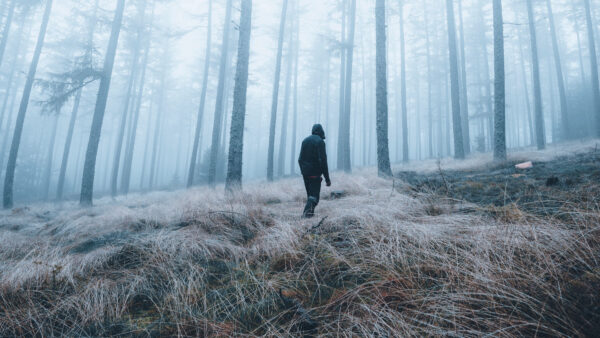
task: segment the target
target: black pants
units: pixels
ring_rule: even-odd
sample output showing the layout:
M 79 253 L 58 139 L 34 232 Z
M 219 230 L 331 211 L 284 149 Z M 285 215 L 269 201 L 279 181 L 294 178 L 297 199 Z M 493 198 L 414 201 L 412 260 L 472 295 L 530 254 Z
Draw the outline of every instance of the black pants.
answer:
M 310 217 L 314 216 L 314 209 L 319 204 L 320 194 L 322 179 L 321 177 L 313 177 L 303 176 L 305 186 L 307 194 L 307 200 L 306 205 L 304 209 L 303 216 L 306 217 Z

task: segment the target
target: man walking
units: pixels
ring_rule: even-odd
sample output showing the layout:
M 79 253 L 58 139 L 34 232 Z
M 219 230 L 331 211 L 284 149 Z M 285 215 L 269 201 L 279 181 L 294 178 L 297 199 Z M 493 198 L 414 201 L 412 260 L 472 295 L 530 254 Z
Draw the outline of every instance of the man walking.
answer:
M 325 141 L 325 133 L 321 124 L 315 124 L 312 129 L 312 135 L 303 140 L 298 162 L 302 173 L 307 194 L 307 200 L 303 215 L 306 219 L 314 216 L 314 210 L 319 202 L 322 178 L 324 176 L 327 187 L 331 186 L 331 182 L 328 169 Z

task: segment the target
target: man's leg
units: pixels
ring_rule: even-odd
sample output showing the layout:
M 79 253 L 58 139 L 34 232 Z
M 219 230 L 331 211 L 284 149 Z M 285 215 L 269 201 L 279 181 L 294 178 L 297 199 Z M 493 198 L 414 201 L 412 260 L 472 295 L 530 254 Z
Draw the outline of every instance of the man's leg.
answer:
M 313 203 L 313 199 L 311 196 L 311 185 L 310 178 L 303 176 L 304 183 L 307 195 L 307 200 L 303 213 L 303 217 L 307 218 L 312 216 L 314 208 Z
M 319 204 L 321 183 L 322 179 L 319 177 L 315 178 L 305 178 L 307 189 L 307 203 L 305 208 L 304 217 L 310 217 L 314 216 L 314 210 L 318 203 Z

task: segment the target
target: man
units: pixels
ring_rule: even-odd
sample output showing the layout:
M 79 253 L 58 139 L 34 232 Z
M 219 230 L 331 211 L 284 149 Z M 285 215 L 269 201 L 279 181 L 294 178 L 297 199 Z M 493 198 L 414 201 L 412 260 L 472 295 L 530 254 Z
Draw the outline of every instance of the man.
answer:
M 325 140 L 325 133 L 321 124 L 315 124 L 312 129 L 312 135 L 303 140 L 298 162 L 302 173 L 307 194 L 307 200 L 303 215 L 306 219 L 314 216 L 314 210 L 319 202 L 322 178 L 324 176 L 327 187 L 331 186 L 331 181 L 329 175 L 327 160 Z

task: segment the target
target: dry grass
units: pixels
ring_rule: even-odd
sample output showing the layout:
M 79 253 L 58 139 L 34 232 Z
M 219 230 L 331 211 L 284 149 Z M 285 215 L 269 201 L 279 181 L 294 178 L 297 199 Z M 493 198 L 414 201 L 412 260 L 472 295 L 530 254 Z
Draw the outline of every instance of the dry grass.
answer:
M 323 201 L 314 220 L 300 220 L 304 190 L 298 180 L 248 186 L 244 194 L 229 196 L 201 188 L 189 192 L 157 193 L 116 202 L 102 200 L 92 209 L 79 209 L 73 205 L 40 205 L 0 215 L 0 336 L 46 335 L 90 336 L 125 335 L 229 336 L 234 335 L 289 336 L 309 333 L 330 336 L 405 336 L 410 335 L 453 336 L 597 336 L 600 331 L 600 233 L 597 210 L 580 214 L 576 225 L 524 215 L 515 205 L 498 210 L 498 218 L 486 213 L 463 213 L 459 203 L 437 196 L 410 196 L 367 171 L 353 176 L 335 176 L 336 189 L 348 191 L 346 198 Z

